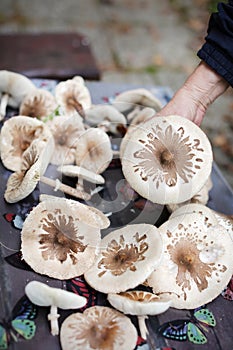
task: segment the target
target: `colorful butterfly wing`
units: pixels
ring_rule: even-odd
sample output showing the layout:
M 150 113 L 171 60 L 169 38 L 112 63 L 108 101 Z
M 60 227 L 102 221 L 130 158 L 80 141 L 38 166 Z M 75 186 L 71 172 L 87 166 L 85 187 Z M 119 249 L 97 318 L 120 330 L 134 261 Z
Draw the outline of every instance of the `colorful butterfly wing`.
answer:
M 17 303 L 14 308 L 13 311 L 13 319 L 18 320 L 32 320 L 36 318 L 37 314 L 37 306 L 32 303 L 26 296 L 23 296 Z
M 200 309 L 194 312 L 194 314 L 195 318 L 202 323 L 204 323 L 206 325 L 214 327 L 216 325 L 216 321 L 212 312 L 207 309 Z
M 176 320 L 169 322 L 165 323 L 159 327 L 158 332 L 159 334 L 168 339 L 176 340 L 181 341 L 186 341 L 187 339 L 187 326 L 189 322 L 189 320 Z
M 11 321 L 11 324 L 14 330 L 20 335 L 24 338 L 28 340 L 34 337 L 36 329 L 36 326 L 34 321 L 26 319 L 15 319 Z
M 191 322 L 189 322 L 187 328 L 187 332 L 189 341 L 195 344 L 203 344 L 207 342 L 207 340 L 203 333 L 202 332 L 196 325 Z
M 96 303 L 97 292 L 87 284 L 83 276 L 68 280 L 67 279 L 66 284 L 67 290 L 84 297 L 87 299 L 87 303 L 84 307 L 80 309 L 82 311 L 89 307 L 94 306 Z
M 0 349 L 2 350 L 7 349 L 8 345 L 7 337 L 7 333 L 5 329 L 1 324 L 0 327 Z

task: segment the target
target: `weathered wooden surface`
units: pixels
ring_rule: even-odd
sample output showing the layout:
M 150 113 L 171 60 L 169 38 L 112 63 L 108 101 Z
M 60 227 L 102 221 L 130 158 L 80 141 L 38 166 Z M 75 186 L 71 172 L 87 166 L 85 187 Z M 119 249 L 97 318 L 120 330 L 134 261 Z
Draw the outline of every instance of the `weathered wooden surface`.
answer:
M 42 33 L 38 34 L 0 34 L 0 41 L 1 52 L 0 59 L 0 68 L 15 71 L 30 77 L 61 79 L 66 79 L 71 78 L 75 75 L 81 75 L 84 79 L 100 80 L 100 73 L 88 42 L 84 36 L 76 33 Z

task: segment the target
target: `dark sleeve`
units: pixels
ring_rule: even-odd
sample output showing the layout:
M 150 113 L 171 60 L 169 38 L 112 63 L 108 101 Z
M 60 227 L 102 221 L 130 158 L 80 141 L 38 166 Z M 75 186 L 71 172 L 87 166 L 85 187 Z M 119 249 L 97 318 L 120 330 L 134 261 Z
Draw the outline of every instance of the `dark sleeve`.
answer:
M 206 40 L 204 44 L 201 48 L 197 53 L 198 57 L 204 61 L 220 75 L 233 87 L 233 0 L 226 3 L 218 3 L 218 12 L 212 14 L 209 21 L 207 33 Z

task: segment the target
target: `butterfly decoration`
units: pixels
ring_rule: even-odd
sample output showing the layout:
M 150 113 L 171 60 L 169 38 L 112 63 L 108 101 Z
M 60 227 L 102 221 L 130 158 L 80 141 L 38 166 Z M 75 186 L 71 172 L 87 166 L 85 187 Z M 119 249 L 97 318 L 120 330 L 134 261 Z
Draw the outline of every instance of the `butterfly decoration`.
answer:
M 33 271 L 31 267 L 22 259 L 22 252 L 20 251 L 17 252 L 7 256 L 4 258 L 6 262 L 10 264 L 12 266 L 16 268 L 17 268 L 28 271 Z
M 233 300 L 233 276 L 232 276 L 230 281 L 227 286 L 223 291 L 222 293 L 221 293 L 224 298 L 225 299 L 231 301 Z
M 87 308 L 96 305 L 97 292 L 87 284 L 83 276 L 82 276 L 72 279 L 66 281 L 66 286 L 67 290 L 84 297 L 88 300 L 87 301 L 86 305 L 82 308 L 81 307 L 80 311 L 84 311 Z
M 14 308 L 12 312 L 12 319 L 8 320 L 4 320 L 0 321 L 0 349 L 2 350 L 7 349 L 11 341 L 17 342 L 20 338 L 21 339 L 29 340 L 33 338 L 35 334 L 36 328 L 35 322 L 33 321 L 37 315 L 37 307 L 29 301 L 29 299 L 24 295 L 17 303 Z
M 194 310 L 189 318 L 185 319 L 180 319 L 164 323 L 159 327 L 158 332 L 159 334 L 168 339 L 180 341 L 184 341 L 188 340 L 195 344 L 202 344 L 207 343 L 207 339 L 205 334 L 208 330 L 207 326 L 214 327 L 216 323 L 214 316 L 211 311 L 206 308 L 199 308 Z
M 17 229 L 21 230 L 23 226 L 24 219 L 21 215 L 12 213 L 7 213 L 3 214 L 3 216 L 7 222 L 11 223 L 12 226 Z

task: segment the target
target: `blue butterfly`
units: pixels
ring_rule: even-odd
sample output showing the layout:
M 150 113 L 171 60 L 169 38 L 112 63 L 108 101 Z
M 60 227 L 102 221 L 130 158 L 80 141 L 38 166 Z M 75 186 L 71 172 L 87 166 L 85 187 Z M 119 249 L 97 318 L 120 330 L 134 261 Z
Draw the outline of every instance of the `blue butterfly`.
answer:
M 16 342 L 21 338 L 28 340 L 34 337 L 36 329 L 36 326 L 34 320 L 37 315 L 37 307 L 29 301 L 29 299 L 24 295 L 17 303 L 14 308 L 12 314 L 13 316 L 11 320 L 4 320 L 0 322 L 0 350 L 4 350 L 8 348 L 9 344 L 12 340 Z
M 159 327 L 158 331 L 160 335 L 166 338 L 179 341 L 184 341 L 188 340 L 195 344 L 203 344 L 207 342 L 207 339 L 204 333 L 207 329 L 208 326 L 215 327 L 216 323 L 214 316 L 211 311 L 205 308 L 198 308 L 200 309 L 195 309 L 193 313 L 190 318 L 181 320 L 181 319 L 165 323 Z

